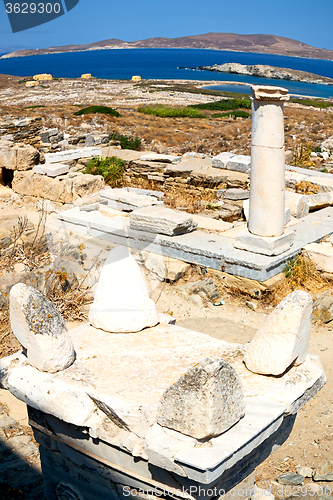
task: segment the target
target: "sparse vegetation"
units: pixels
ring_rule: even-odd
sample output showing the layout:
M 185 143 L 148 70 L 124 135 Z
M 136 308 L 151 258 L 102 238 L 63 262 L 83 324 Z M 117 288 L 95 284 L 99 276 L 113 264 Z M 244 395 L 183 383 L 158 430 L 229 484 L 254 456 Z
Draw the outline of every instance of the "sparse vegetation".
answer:
M 94 175 L 100 175 L 104 177 L 105 182 L 113 188 L 122 186 L 123 174 L 124 174 L 125 162 L 115 156 L 113 156 L 109 158 L 94 158 L 89 161 L 86 167 L 86 173 Z
M 82 109 L 76 112 L 74 112 L 74 115 L 77 116 L 89 114 L 102 114 L 111 116 L 115 117 L 119 117 L 121 116 L 119 112 L 112 108 L 107 106 L 98 106 L 94 105 Z
M 134 137 L 120 134 L 116 133 L 113 133 L 109 135 L 109 139 L 114 141 L 118 141 L 122 149 L 124 149 L 139 150 L 141 146 L 141 139 L 137 137 Z
M 303 252 L 290 259 L 287 263 L 283 271 L 284 277 L 280 283 L 275 287 L 268 297 L 273 304 L 277 304 L 290 293 L 296 290 L 303 290 L 313 295 L 326 290 L 331 290 L 331 285 L 322 275 L 317 269 L 315 263 L 310 258 L 306 252 Z
M 235 110 L 240 108 L 245 109 L 251 109 L 251 103 L 250 99 L 242 98 L 240 99 L 226 99 L 219 101 L 205 103 L 194 105 L 189 106 L 189 107 L 202 110 L 211 110 L 222 111 Z
M 211 116 L 213 118 L 231 117 L 235 119 L 238 117 L 245 118 L 247 118 L 251 116 L 250 114 L 244 111 L 240 110 L 234 110 L 236 111 L 232 111 L 223 113 L 216 113 Z
M 23 108 L 26 109 L 32 109 L 43 108 L 46 106 L 42 105 L 32 105 L 34 106 L 30 106 Z
M 329 101 L 317 99 L 309 99 L 303 98 L 305 99 L 291 99 L 291 102 L 301 104 L 306 106 L 310 106 L 318 108 L 326 109 L 329 107 L 333 106 L 333 103 Z
M 311 154 L 313 149 L 311 145 L 307 143 L 303 143 L 299 144 L 296 144 L 293 148 L 293 165 L 304 168 L 308 168 L 314 166 L 315 166 L 315 164 L 311 159 Z
M 182 108 L 171 107 L 163 105 L 153 105 L 143 106 L 137 109 L 138 112 L 159 117 L 174 117 L 205 118 L 205 116 L 194 109 L 190 107 L 186 108 L 182 107 Z

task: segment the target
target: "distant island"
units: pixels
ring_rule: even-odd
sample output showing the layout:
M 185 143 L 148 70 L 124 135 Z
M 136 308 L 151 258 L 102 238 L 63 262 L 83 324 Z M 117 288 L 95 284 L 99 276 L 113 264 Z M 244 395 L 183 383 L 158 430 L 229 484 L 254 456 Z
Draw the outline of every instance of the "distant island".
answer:
M 230 51 L 258 53 L 310 58 L 333 60 L 333 51 L 324 49 L 316 48 L 299 41 L 274 35 L 260 34 L 243 35 L 231 33 L 208 33 L 206 34 L 174 38 L 159 37 L 143 40 L 128 42 L 117 39 L 111 39 L 83 45 L 71 45 L 52 47 L 42 49 L 20 50 L 6 54 L 0 58 L 10 58 L 59 53 L 76 52 L 107 49 L 144 48 L 177 48 L 206 49 Z
M 333 79 L 326 77 L 303 71 L 286 68 L 282 68 L 265 65 L 244 65 L 237 63 L 226 63 L 221 65 L 205 66 L 200 66 L 197 68 L 188 68 L 191 69 L 196 69 L 210 71 L 252 76 L 264 78 L 277 79 L 310 83 L 323 84 L 328 84 L 333 85 Z

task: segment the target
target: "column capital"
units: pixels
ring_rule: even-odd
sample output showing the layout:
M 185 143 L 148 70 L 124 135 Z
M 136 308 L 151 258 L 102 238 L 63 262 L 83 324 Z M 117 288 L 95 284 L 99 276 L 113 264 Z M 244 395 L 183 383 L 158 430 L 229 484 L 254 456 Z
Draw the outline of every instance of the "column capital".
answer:
M 263 86 L 251 85 L 252 95 L 252 99 L 260 101 L 288 101 L 289 99 L 288 90 L 284 88 L 275 86 Z

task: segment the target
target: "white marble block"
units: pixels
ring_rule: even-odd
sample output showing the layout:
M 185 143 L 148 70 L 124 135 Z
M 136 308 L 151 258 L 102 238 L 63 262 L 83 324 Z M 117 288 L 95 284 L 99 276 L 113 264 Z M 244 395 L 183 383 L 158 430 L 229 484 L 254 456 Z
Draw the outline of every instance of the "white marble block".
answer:
M 264 323 L 258 331 L 253 339 L 247 347 L 244 358 L 245 364 L 248 369 L 255 373 L 269 375 L 282 375 L 292 364 L 296 366 L 304 362 L 309 345 L 310 339 L 312 304 L 312 298 L 308 293 L 301 291 L 295 291 L 284 298 L 271 314 L 266 319 Z
M 236 423 L 244 416 L 245 408 L 242 385 L 235 369 L 221 358 L 213 356 L 203 360 L 192 367 L 164 392 L 157 409 L 157 423 L 163 427 L 175 430 L 181 433 L 197 439 L 203 439 L 216 436 L 226 431 Z
M 69 165 L 67 165 L 59 163 L 44 163 L 46 164 L 37 165 L 33 167 L 33 172 L 38 174 L 50 176 L 48 177 L 54 177 L 65 174 L 69 172 Z
M 137 332 L 142 330 L 147 327 L 153 327 L 159 323 L 159 318 L 155 304 L 150 298 L 148 288 L 143 275 L 137 263 L 126 247 L 120 246 L 111 251 L 108 256 L 102 269 L 93 303 L 90 309 L 89 316 L 89 320 L 92 326 L 96 327 L 108 332 L 121 333 Z
M 196 229 L 198 225 L 189 214 L 177 212 L 171 209 L 159 206 L 153 206 L 149 207 L 145 207 L 134 211 L 130 214 L 130 225 L 131 229 L 149 232 L 171 236 L 187 233 L 191 232 Z
M 163 205 L 163 201 L 159 200 L 154 196 L 139 194 L 135 192 L 128 190 L 120 188 L 111 189 L 107 188 L 104 190 L 99 192 L 100 197 L 108 200 L 108 206 L 114 209 L 118 210 L 131 211 L 140 208 L 150 206 L 159 205 Z
M 309 203 L 308 196 L 288 191 L 285 191 L 285 206 L 289 208 L 293 217 L 297 218 L 301 218 L 306 216 L 309 212 Z
M 26 350 L 28 361 L 31 365 L 42 371 L 54 373 L 66 369 L 74 362 L 75 356 L 73 344 L 65 323 L 62 317 L 54 305 L 39 292 L 33 288 L 22 283 L 19 283 L 12 287 L 10 294 L 10 317 L 12 332 Z

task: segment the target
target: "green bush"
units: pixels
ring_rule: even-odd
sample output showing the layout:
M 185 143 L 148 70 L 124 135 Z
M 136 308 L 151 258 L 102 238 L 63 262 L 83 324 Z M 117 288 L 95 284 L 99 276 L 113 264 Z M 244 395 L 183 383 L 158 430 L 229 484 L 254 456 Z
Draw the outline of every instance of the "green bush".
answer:
M 310 99 L 304 98 L 298 99 L 294 98 L 296 99 L 291 99 L 291 102 L 300 104 L 308 106 L 313 106 L 313 107 L 326 109 L 327 108 L 333 106 L 333 102 L 317 99 Z
M 250 114 L 244 111 L 240 110 L 234 110 L 236 111 L 232 111 L 223 113 L 216 113 L 212 115 L 212 118 L 219 118 L 229 116 L 235 119 L 238 117 L 247 118 L 251 116 Z
M 100 157 L 91 159 L 88 163 L 86 167 L 86 173 L 94 175 L 102 175 L 106 183 L 112 187 L 121 187 L 125 166 L 125 162 L 119 158 L 113 156 L 109 158 L 104 158 Z
M 121 115 L 114 109 L 110 107 L 104 106 L 90 106 L 86 108 L 84 108 L 74 113 L 75 116 L 85 115 L 87 114 L 96 113 L 103 114 L 115 117 L 120 117 Z
M 220 111 L 235 110 L 239 108 L 247 109 L 251 109 L 251 101 L 248 99 L 243 98 L 239 99 L 226 99 L 219 101 L 212 102 L 194 105 L 188 107 L 203 110 L 213 110 Z
M 138 112 L 159 117 L 180 117 L 201 118 L 205 118 L 205 116 L 194 109 L 189 107 L 185 108 L 176 108 L 163 105 L 149 105 L 138 108 Z
M 131 136 L 128 136 L 115 133 L 113 133 L 109 135 L 109 139 L 112 140 L 119 141 L 121 148 L 124 149 L 139 150 L 141 146 L 141 142 L 140 138 L 135 138 Z

